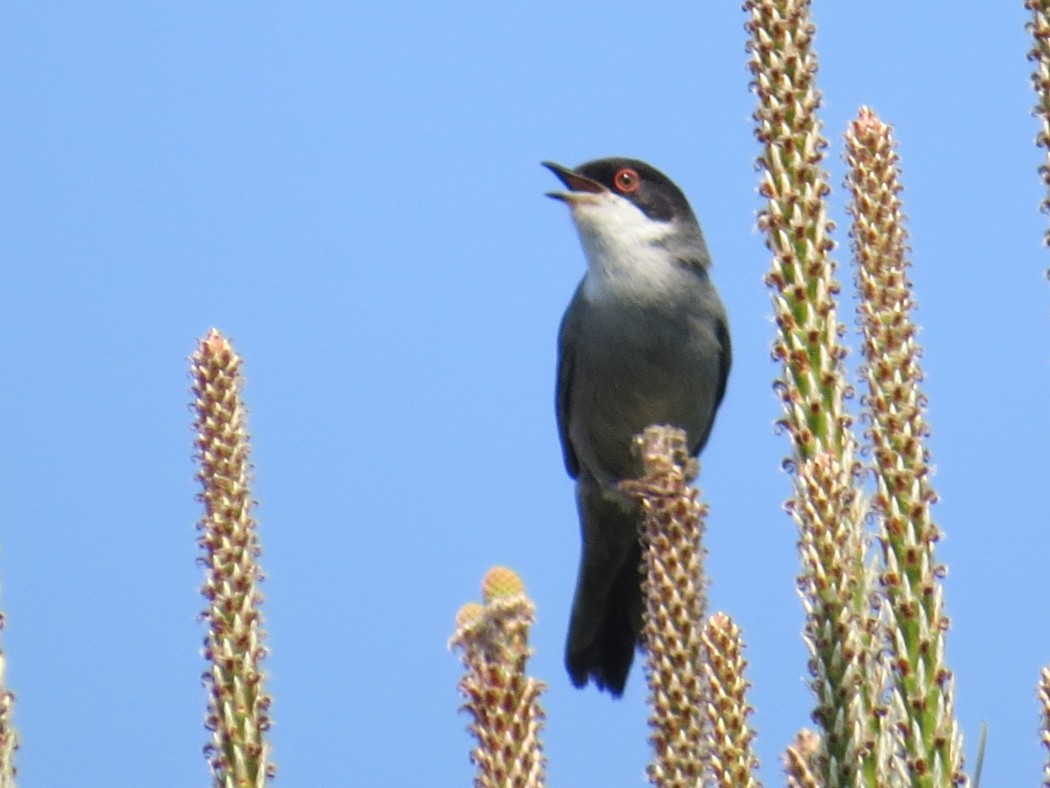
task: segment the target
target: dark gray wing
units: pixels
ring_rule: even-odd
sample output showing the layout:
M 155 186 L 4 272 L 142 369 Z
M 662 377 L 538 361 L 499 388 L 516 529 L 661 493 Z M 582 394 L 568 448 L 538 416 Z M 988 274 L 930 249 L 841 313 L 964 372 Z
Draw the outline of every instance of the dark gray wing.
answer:
M 716 335 L 721 349 L 719 361 L 719 384 L 716 395 L 715 404 L 716 411 L 721 403 L 725 393 L 732 360 L 732 353 L 730 337 L 727 323 L 724 317 L 720 317 L 716 324 Z
M 580 468 L 579 460 L 572 446 L 569 431 L 573 379 L 575 368 L 575 351 L 572 339 L 576 336 L 576 326 L 579 310 L 583 307 L 578 291 L 562 320 L 559 332 L 558 345 L 558 368 L 556 388 L 556 411 L 558 430 L 566 469 L 571 478 L 577 478 Z
M 715 324 L 715 337 L 719 347 L 718 365 L 719 363 L 718 377 L 710 423 L 709 423 L 705 432 L 701 433 L 691 449 L 692 456 L 698 456 L 708 439 L 719 407 L 724 397 L 731 365 L 732 357 L 731 345 L 727 322 L 724 315 L 718 315 Z

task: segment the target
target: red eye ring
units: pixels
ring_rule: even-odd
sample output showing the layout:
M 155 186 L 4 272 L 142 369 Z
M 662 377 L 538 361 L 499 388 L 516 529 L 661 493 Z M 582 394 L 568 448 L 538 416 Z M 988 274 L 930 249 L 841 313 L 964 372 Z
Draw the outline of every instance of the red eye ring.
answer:
M 640 186 L 640 178 L 635 170 L 631 168 L 622 168 L 615 174 L 613 182 L 616 189 L 622 193 L 628 194 L 637 191 Z

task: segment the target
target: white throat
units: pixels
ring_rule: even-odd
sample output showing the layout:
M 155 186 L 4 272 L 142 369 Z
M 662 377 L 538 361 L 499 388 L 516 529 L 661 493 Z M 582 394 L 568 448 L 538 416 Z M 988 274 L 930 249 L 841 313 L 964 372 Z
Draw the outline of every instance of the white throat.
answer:
M 583 293 L 590 300 L 601 300 L 611 295 L 641 300 L 660 297 L 681 282 L 681 274 L 674 262 L 667 243 L 674 232 L 673 224 L 651 219 L 628 200 L 608 192 L 587 195 L 571 204 L 573 216 L 588 263 L 588 272 L 583 285 Z

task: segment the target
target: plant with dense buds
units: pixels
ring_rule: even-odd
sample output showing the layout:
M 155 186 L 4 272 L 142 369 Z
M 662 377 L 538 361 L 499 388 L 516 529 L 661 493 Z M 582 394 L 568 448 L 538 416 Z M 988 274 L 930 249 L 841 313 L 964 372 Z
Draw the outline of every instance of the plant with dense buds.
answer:
M 1050 667 L 1044 667 L 1041 672 L 1037 692 L 1040 704 L 1040 739 L 1047 752 L 1043 773 L 1043 786 L 1050 786 Z
M 252 515 L 250 445 L 242 397 L 241 360 L 225 337 L 213 328 L 199 344 L 192 358 L 192 367 L 198 473 L 205 512 L 198 524 L 201 562 L 207 570 L 202 592 L 209 604 L 202 615 L 208 624 L 204 653 L 211 666 L 202 676 L 210 694 L 206 725 L 213 733 L 207 751 L 215 788 L 261 788 L 275 772 L 265 735 L 270 725 L 270 697 L 265 691 L 261 663 L 266 654 L 260 605 L 262 598 L 256 583 L 263 577 L 257 560 L 260 552 L 256 523 Z
M 788 788 L 820 788 L 820 784 L 814 773 L 814 760 L 821 748 L 819 735 L 807 729 L 803 729 L 797 734 L 793 743 L 787 747 L 783 759 Z
M 783 363 L 783 375 L 775 387 L 787 410 L 781 425 L 789 434 L 799 460 L 827 450 L 843 457 L 855 444 L 843 403 L 847 389 L 842 362 L 847 350 L 839 340 L 845 328 L 836 320 L 835 299 L 840 287 L 833 277 L 835 265 L 831 259 L 833 223 L 827 218 L 826 197 L 830 190 L 822 164 L 826 144 L 816 112 L 822 100 L 815 84 L 817 62 L 812 47 L 814 28 L 809 18 L 808 2 L 765 2 L 750 0 L 744 6 L 749 15 L 752 87 L 759 101 L 754 113 L 755 133 L 764 148 L 758 159 L 763 178 L 758 191 L 768 200 L 757 221 L 773 256 L 766 280 L 772 290 L 778 333 L 772 355 Z
M 772 355 L 783 365 L 775 386 L 786 411 L 779 424 L 791 437 L 794 457 L 786 463 L 795 471 L 795 493 L 788 506 L 799 528 L 802 571 L 798 584 L 807 616 L 804 636 L 811 653 L 811 686 L 818 701 L 813 717 L 824 729 L 814 763 L 826 786 L 875 780 L 872 761 L 876 727 L 871 715 L 872 700 L 861 690 L 864 665 L 872 659 L 865 625 L 871 616 L 864 568 L 863 507 L 857 481 L 856 442 L 844 404 L 848 388 L 843 365 L 846 349 L 840 340 L 844 330 L 835 313 L 839 286 L 834 277 L 832 223 L 827 217 L 828 179 L 821 165 L 826 145 L 817 111 L 822 100 L 816 86 L 817 60 L 812 46 L 815 30 L 806 0 L 749 0 L 745 3 L 753 89 L 757 97 L 755 133 L 763 148 L 757 162 L 762 172 L 760 192 L 767 201 L 758 218 L 773 258 L 766 280 L 772 292 L 777 328 Z
M 14 752 L 19 748 L 18 735 L 12 724 L 12 714 L 15 696 L 13 692 L 7 689 L 6 678 L 6 656 L 0 650 L 0 788 L 14 788 L 17 770 L 14 764 Z M 4 624 L 4 617 L 0 613 L 0 630 Z
M 876 489 L 873 504 L 880 526 L 881 566 L 880 587 L 888 601 L 889 647 L 894 668 L 895 708 L 905 716 L 896 722 L 902 734 L 909 784 L 917 788 L 963 783 L 961 738 L 953 711 L 953 676 L 943 660 L 948 620 L 943 608 L 943 567 L 936 562 L 935 545 L 942 534 L 931 518 L 931 505 L 936 501 L 926 441 L 930 429 L 926 423 L 917 329 L 911 318 L 913 303 L 907 272 L 907 236 L 899 192 L 898 158 L 890 128 L 864 106 L 846 135 L 853 222 L 851 230 L 860 299 L 858 311 L 863 337 L 864 372 L 867 382 L 866 407 L 870 415 Z
M 481 586 L 485 604 L 468 603 L 460 609 L 450 647 L 459 651 L 466 672 L 458 685 L 466 700 L 463 707 L 473 718 L 470 730 L 478 743 L 470 756 L 477 769 L 474 781 L 475 788 L 541 788 L 545 783 L 545 763 L 540 736 L 545 715 L 539 701 L 545 686 L 527 675 L 527 661 L 532 652 L 528 644 L 528 635 L 535 616 L 534 606 L 527 597 L 520 576 L 505 567 L 493 567 L 486 575 Z
M 676 428 L 652 425 L 636 438 L 644 470 L 642 479 L 623 482 L 620 486 L 639 500 L 644 514 L 642 524 L 644 620 L 642 635 L 646 649 L 646 671 L 649 690 L 651 741 L 654 755 L 647 772 L 651 783 L 662 786 L 697 785 L 704 771 L 704 717 L 705 699 L 701 668 L 703 658 L 701 628 L 706 605 L 705 584 L 702 571 L 703 551 L 701 542 L 706 506 L 700 503 L 698 490 L 688 484 L 697 474 L 697 463 L 688 454 L 685 432 Z
M 1025 0 L 1025 8 L 1031 12 L 1031 18 L 1025 27 L 1035 41 L 1027 57 L 1036 65 L 1031 80 L 1037 96 L 1034 112 L 1041 125 L 1035 143 L 1044 149 L 1044 161 L 1038 170 L 1048 194 L 1040 205 L 1044 213 L 1050 213 L 1050 0 Z M 1045 747 L 1050 751 L 1050 668 L 1044 668 L 1040 676 L 1039 695 L 1042 707 L 1041 724 L 1041 738 Z M 1050 786 L 1050 755 L 1044 770 L 1044 785 Z M 1044 233 L 1044 243 L 1050 245 L 1050 229 Z
M 760 788 L 761 784 L 754 775 L 759 762 L 752 748 L 755 732 L 748 727 L 747 718 L 754 711 L 747 701 L 746 692 L 750 686 L 744 676 L 747 663 L 743 656 L 744 646 L 740 630 L 728 615 L 718 613 L 708 618 L 701 635 L 703 650 L 703 673 L 706 684 L 706 728 L 710 778 L 708 782 L 720 788 Z
M 1040 166 L 1039 171 L 1048 195 L 1041 204 L 1041 209 L 1046 213 L 1050 213 L 1050 0 L 1025 0 L 1025 8 L 1031 12 L 1031 18 L 1025 27 L 1035 41 L 1027 57 L 1036 65 L 1031 80 L 1037 96 L 1034 115 L 1039 119 L 1041 126 L 1035 142 L 1045 150 L 1044 163 Z M 1044 243 L 1050 244 L 1050 229 L 1044 235 Z

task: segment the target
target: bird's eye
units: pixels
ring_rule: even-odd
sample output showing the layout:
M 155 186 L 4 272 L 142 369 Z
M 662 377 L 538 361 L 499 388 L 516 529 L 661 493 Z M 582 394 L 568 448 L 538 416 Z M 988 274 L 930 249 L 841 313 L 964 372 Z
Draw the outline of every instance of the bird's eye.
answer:
M 622 193 L 628 194 L 636 191 L 640 185 L 640 179 L 636 171 L 630 168 L 623 168 L 618 171 L 614 178 L 614 185 L 616 189 Z

